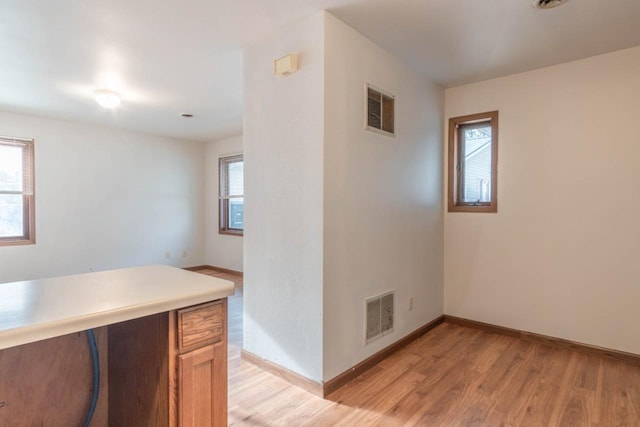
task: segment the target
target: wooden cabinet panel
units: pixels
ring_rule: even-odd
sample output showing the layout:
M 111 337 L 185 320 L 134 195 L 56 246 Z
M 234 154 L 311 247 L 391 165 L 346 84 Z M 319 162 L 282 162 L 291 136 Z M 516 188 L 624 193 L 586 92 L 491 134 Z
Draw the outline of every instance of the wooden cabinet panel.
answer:
M 109 326 L 109 375 L 108 380 L 110 392 L 109 399 L 109 425 L 116 427 L 165 427 L 169 425 L 169 408 L 170 355 L 168 351 L 170 343 L 170 337 L 168 333 L 169 317 L 171 313 L 162 313 Z
M 178 363 L 179 374 L 178 401 L 179 427 L 221 427 L 227 425 L 227 378 L 226 374 L 227 366 L 227 358 L 225 345 L 220 344 L 207 346 L 179 356 Z
M 213 344 L 222 341 L 224 334 L 225 307 L 223 301 L 214 302 L 178 310 L 178 343 L 180 354 L 208 344 Z
M 193 307 L 138 319 L 109 326 L 109 386 L 113 392 L 109 396 L 109 425 L 116 427 L 193 427 L 210 427 L 227 426 L 227 300 L 223 299 Z M 202 344 L 213 340 L 215 344 Z
M 28 427 L 37 426 L 48 427 L 81 425 L 86 416 L 91 401 L 93 374 L 91 357 L 86 333 L 79 332 L 6 349 L 0 350 L 0 427 Z M 107 348 L 107 328 L 103 327 L 95 329 L 96 338 L 99 351 L 101 375 L 102 378 L 98 403 L 91 423 L 91 427 L 106 427 L 108 423 L 108 408 L 109 398 L 106 378 L 108 377 Z

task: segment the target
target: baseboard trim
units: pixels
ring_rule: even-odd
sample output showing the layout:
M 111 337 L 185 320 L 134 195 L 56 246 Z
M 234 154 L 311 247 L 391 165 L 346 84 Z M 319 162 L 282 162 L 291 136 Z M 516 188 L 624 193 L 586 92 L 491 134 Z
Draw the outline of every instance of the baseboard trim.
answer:
M 205 265 L 201 265 L 199 266 L 185 267 L 181 268 L 188 271 L 193 271 L 195 272 L 201 270 L 207 269 L 209 267 Z
M 302 388 L 319 397 L 323 397 L 323 389 L 322 384 L 316 382 L 288 369 L 271 362 L 243 349 L 241 351 L 241 358 L 246 361 L 255 365 L 259 368 L 283 379 L 294 385 Z
M 552 346 L 571 350 L 579 352 L 601 356 L 635 365 L 640 365 L 640 355 L 577 342 L 560 338 L 510 328 L 457 317 L 456 316 L 444 315 L 444 322 L 481 330 L 488 332 L 511 336 L 525 340 L 541 343 Z
M 205 265 L 199 265 L 201 266 L 188 267 L 182 268 L 189 271 L 212 270 L 217 271 L 223 273 L 238 275 L 238 276 L 243 277 L 243 272 L 238 271 L 215 266 Z
M 440 316 L 429 322 L 411 333 L 385 348 L 347 370 L 335 377 L 325 382 L 323 386 L 323 398 L 354 379 L 378 363 L 417 339 L 444 322 L 444 316 Z

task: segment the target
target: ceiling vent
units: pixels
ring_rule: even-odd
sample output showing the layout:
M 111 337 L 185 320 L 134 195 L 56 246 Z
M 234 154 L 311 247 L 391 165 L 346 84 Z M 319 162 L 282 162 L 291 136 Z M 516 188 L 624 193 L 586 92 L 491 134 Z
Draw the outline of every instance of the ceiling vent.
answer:
M 563 4 L 568 0 L 534 0 L 533 2 L 533 6 L 538 9 L 549 9 L 554 8 Z

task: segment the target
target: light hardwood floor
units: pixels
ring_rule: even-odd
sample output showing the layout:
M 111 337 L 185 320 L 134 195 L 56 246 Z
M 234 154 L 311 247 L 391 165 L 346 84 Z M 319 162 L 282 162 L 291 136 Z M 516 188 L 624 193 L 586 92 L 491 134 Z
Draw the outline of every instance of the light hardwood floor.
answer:
M 446 323 L 439 326 L 324 399 L 313 395 L 240 359 L 242 340 L 242 278 L 209 270 L 200 272 L 232 280 L 236 283 L 236 295 L 229 299 L 229 426 L 603 426 L 640 426 L 640 367 L 601 357 L 571 351 Z

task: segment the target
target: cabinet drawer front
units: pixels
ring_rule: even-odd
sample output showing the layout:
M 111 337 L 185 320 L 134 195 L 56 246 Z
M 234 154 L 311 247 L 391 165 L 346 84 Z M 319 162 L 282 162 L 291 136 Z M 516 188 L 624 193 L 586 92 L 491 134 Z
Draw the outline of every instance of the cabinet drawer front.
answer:
M 222 300 L 179 310 L 178 311 L 178 345 L 180 353 L 204 346 L 222 341 L 224 336 L 224 305 Z

